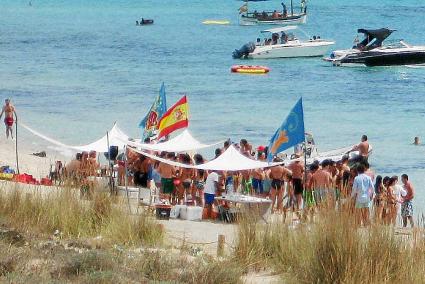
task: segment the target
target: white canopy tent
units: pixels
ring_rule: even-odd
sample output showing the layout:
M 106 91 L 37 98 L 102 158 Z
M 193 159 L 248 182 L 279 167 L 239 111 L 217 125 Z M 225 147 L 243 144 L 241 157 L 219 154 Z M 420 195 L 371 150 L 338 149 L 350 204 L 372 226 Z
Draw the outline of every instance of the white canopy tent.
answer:
M 122 141 L 128 141 L 129 137 L 118 127 L 115 122 L 111 130 L 101 138 L 94 142 L 86 145 L 78 146 L 72 146 L 72 148 L 78 151 L 88 151 L 105 152 L 109 152 L 108 143 L 109 138 L 109 146 L 118 146 L 119 149 L 123 149 L 126 143 Z
M 162 151 L 167 152 L 177 152 L 175 153 L 188 152 L 198 150 L 206 148 L 223 143 L 223 141 L 218 142 L 211 144 L 205 144 L 200 142 L 192 136 L 188 129 L 185 129 L 182 133 L 175 137 L 167 141 L 161 143 L 151 144 L 144 144 L 130 141 L 126 141 L 127 145 L 145 150 L 148 150 L 162 152 Z M 123 143 L 126 140 L 122 140 Z
M 201 165 L 197 165 L 195 168 L 199 169 L 208 170 L 238 171 L 270 167 L 282 164 L 283 163 L 271 163 L 255 160 L 245 156 L 238 151 L 232 144 L 228 149 L 217 158 L 206 163 Z
M 208 170 L 233 171 L 237 171 L 271 167 L 283 164 L 283 162 L 273 163 L 264 162 L 252 159 L 247 157 L 241 154 L 232 144 L 225 152 L 215 159 L 200 165 L 189 165 L 161 158 L 152 154 L 147 153 L 136 149 L 131 149 L 148 157 L 153 159 L 170 165 L 184 168 L 188 168 Z
M 109 151 L 108 146 L 108 135 L 109 137 L 109 146 L 117 146 L 120 148 L 124 148 L 126 142 L 129 138 L 118 126 L 116 122 L 110 131 L 101 138 L 87 145 L 75 146 L 68 145 L 44 135 L 22 123 L 18 123 L 21 126 L 33 134 L 41 138 L 46 141 L 63 148 L 70 149 L 76 151 L 86 151 L 107 152 Z

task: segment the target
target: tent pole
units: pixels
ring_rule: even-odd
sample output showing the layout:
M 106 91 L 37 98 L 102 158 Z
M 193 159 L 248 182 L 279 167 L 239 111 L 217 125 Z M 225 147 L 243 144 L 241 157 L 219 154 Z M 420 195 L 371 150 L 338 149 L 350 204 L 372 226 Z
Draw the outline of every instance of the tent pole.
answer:
M 111 152 L 110 150 L 109 135 L 109 131 L 106 132 L 107 140 L 108 158 L 109 177 L 110 195 L 114 194 L 113 193 L 113 189 L 112 178 L 112 173 L 111 160 L 110 156 Z
M 18 147 L 18 119 L 16 113 L 15 114 L 16 119 L 15 132 L 15 148 L 16 164 L 16 169 L 18 174 L 20 174 L 19 168 L 19 164 Z M 11 133 L 13 133 L 12 131 Z
M 127 150 L 127 146 L 124 147 L 124 152 L 125 170 L 125 187 L 127 199 L 128 209 L 129 209 L 129 213 L 132 214 L 131 211 L 130 201 L 129 197 L 128 186 L 128 167 Z

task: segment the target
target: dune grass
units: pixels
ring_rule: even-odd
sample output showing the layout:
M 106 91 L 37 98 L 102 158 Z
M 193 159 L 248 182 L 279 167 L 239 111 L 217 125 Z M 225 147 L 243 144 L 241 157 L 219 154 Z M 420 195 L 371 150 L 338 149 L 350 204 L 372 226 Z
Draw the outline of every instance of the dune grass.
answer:
M 95 237 L 100 236 L 107 242 L 129 245 L 135 245 L 139 244 L 152 245 L 162 243 L 163 233 L 157 225 L 154 219 L 146 214 L 131 217 L 126 210 L 124 205 L 104 192 L 94 194 L 92 200 L 82 200 L 78 190 L 70 188 L 60 188 L 46 193 L 41 189 L 31 193 L 27 189 L 18 187 L 6 190 L 0 188 L 0 217 L 9 225 L 21 231 L 29 230 L 40 233 L 53 234 L 56 230 L 63 238 Z
M 296 229 L 290 228 L 286 224 L 278 222 L 267 224 L 257 224 L 250 219 L 241 221 L 238 234 L 239 238 L 238 243 L 234 252 L 235 260 L 248 267 L 259 269 L 264 268 L 271 269 L 276 273 L 283 275 L 286 282 L 301 283 L 425 283 L 425 241 L 423 235 L 415 241 L 395 234 L 392 227 L 380 225 L 373 225 L 367 228 L 360 228 L 355 224 L 352 214 L 348 211 L 341 211 L 327 210 L 319 215 L 316 223 L 300 225 Z

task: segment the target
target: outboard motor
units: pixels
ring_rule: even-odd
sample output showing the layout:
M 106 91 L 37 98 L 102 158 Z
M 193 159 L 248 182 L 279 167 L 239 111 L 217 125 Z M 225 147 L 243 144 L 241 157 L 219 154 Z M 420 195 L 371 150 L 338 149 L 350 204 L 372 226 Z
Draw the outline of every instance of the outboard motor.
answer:
M 243 45 L 239 50 L 237 48 L 233 53 L 233 55 L 232 55 L 234 59 L 247 58 L 248 55 L 255 50 L 255 43 L 251 42 L 248 43 Z

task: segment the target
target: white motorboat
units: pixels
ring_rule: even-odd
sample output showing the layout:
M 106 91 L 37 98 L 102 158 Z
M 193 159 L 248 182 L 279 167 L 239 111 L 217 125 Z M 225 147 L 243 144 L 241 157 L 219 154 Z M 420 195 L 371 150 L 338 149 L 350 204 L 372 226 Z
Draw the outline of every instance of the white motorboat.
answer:
M 296 153 L 306 153 L 306 157 L 307 165 L 314 163 L 316 161 L 321 162 L 325 160 L 331 160 L 336 162 L 341 160 L 344 156 L 348 157 L 350 163 L 354 163 L 358 160 L 359 156 L 359 151 L 351 151 L 354 145 L 327 151 L 320 152 L 317 147 L 314 140 L 312 133 L 305 133 L 306 137 L 306 145 L 302 144 L 297 145 L 294 149 L 294 154 L 290 155 L 286 153 L 281 153 L 277 155 L 286 162 L 290 163 L 295 160 L 304 160 L 304 158 L 297 158 Z M 372 155 L 373 149 L 372 145 L 369 145 L 369 156 Z
M 409 66 L 421 65 L 425 64 L 425 46 L 411 46 L 402 40 L 384 45 L 383 43 L 385 39 L 391 35 L 394 31 L 387 28 L 383 28 L 375 30 L 358 29 L 358 33 L 364 34 L 364 39 L 359 43 L 356 37 L 354 46 L 350 49 L 333 51 L 329 57 L 323 60 L 331 62 L 335 66 L 348 66 L 352 65 L 373 66 L 384 66 L 405 65 Z
M 251 58 L 258 59 L 279 58 L 308 57 L 313 57 L 322 56 L 327 53 L 330 47 L 336 43 L 334 41 L 330 40 L 321 39 L 320 36 L 315 36 L 311 37 L 309 36 L 297 26 L 285 26 L 287 27 L 282 27 L 264 30 L 260 33 L 265 34 L 270 34 L 262 42 L 260 38 L 258 38 L 256 43 L 251 42 L 242 46 L 242 48 L 233 52 L 233 58 L 237 59 L 240 58 Z M 294 31 L 298 29 L 309 39 L 301 40 L 294 35 Z

